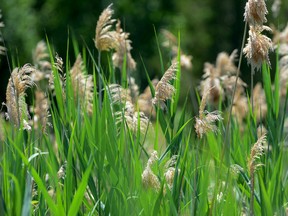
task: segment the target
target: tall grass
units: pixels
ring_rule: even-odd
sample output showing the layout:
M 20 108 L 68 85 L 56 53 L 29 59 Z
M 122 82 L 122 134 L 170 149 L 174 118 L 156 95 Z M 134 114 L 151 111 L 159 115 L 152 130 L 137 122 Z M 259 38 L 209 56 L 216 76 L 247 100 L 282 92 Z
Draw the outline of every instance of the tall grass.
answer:
M 0 119 L 0 215 L 183 215 L 284 215 L 287 211 L 288 190 L 287 173 L 288 165 L 285 159 L 288 155 L 285 143 L 286 132 L 283 127 L 286 117 L 287 99 L 280 96 L 279 64 L 277 55 L 274 78 L 271 77 L 270 68 L 265 62 L 262 67 L 263 84 L 267 106 L 267 117 L 258 122 L 252 104 L 246 119 L 241 123 L 234 116 L 218 123 L 219 133 L 208 132 L 201 138 L 197 137 L 194 127 L 196 119 L 186 105 L 189 103 L 188 90 L 181 88 L 181 66 L 176 69 L 176 80 L 171 82 L 176 92 L 171 99 L 164 102 L 164 108 L 155 103 L 156 117 L 152 122 L 152 109 L 149 117 L 150 123 L 143 131 L 141 115 L 136 103 L 133 111 L 135 115 L 133 125 L 129 120 L 126 100 L 115 104 L 109 85 L 115 82 L 113 63 L 109 61 L 107 72 L 88 47 L 82 48 L 83 66 L 83 78 L 76 88 L 71 73 L 73 57 L 68 55 L 69 49 L 73 48 L 77 57 L 79 53 L 79 46 L 76 40 L 70 37 L 67 41 L 67 55 L 62 68 L 57 67 L 56 55 L 47 38 L 53 84 L 54 88 L 50 91 L 47 85 L 45 92 L 50 105 L 49 112 L 49 121 L 52 126 L 42 130 L 35 126 L 35 122 L 30 123 L 32 130 L 24 130 L 23 125 L 16 127 L 13 123 Z M 260 156 L 255 159 L 258 165 L 252 175 L 248 162 L 254 144 L 260 136 L 257 133 L 258 124 L 267 128 L 267 141 Z M 142 175 L 153 149 L 158 152 L 158 159 L 150 167 L 160 186 L 144 185 Z M 89 88 L 87 70 L 93 77 L 92 100 L 86 102 L 80 88 Z M 156 37 L 160 61 L 159 67 L 164 72 L 171 62 L 163 60 L 160 43 Z M 152 96 L 155 97 L 155 89 L 146 69 L 144 59 L 143 66 L 146 72 Z M 179 32 L 177 60 L 179 66 L 181 61 L 180 36 Z M 179 103 L 180 91 L 187 93 L 184 104 Z M 123 80 L 127 79 L 127 66 L 125 62 L 122 68 Z M 218 104 L 224 117 L 228 115 L 224 105 Z M 101 57 L 111 58 L 111 52 L 102 52 Z M 32 96 L 40 84 L 33 87 L 29 95 Z M 91 103 L 92 112 L 87 111 L 87 103 Z M 121 82 L 122 88 L 127 89 L 127 82 Z M 116 112 L 121 113 L 120 118 L 116 118 Z M 224 149 L 227 160 L 223 160 Z M 229 144 L 226 136 L 229 132 Z

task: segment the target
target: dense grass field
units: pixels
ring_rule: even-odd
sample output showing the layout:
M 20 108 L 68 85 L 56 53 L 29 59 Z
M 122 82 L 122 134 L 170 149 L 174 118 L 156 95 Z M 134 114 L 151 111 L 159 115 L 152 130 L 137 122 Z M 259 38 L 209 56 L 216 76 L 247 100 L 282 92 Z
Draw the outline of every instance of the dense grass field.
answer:
M 128 33 L 124 32 L 120 23 L 112 19 L 113 9 L 110 5 L 100 16 L 96 27 L 95 48 L 82 45 L 71 36 L 67 40 L 67 55 L 61 58 L 47 38 L 38 43 L 33 53 L 33 63 L 18 66 L 16 59 L 6 55 L 12 69 L 0 118 L 0 215 L 288 215 L 288 209 L 287 116 L 287 62 L 288 50 L 287 31 L 275 33 L 274 41 L 260 34 L 268 28 L 251 22 L 246 10 L 246 26 L 243 30 L 243 45 L 241 49 L 230 54 L 223 52 L 216 57 L 215 63 L 205 63 L 203 76 L 198 88 L 192 87 L 196 92 L 183 88 L 181 77 L 184 70 L 191 70 L 191 57 L 184 54 L 181 49 L 181 32 L 176 37 L 167 31 L 154 31 L 159 54 L 159 68 L 163 75 L 160 81 L 151 79 L 147 70 L 146 75 L 149 85 L 144 91 L 139 89 L 134 78 L 136 63 L 130 53 L 132 46 Z M 239 76 L 244 57 L 248 59 L 251 69 L 251 84 L 244 83 Z M 269 61 L 268 52 L 273 47 L 277 54 L 272 66 Z M 171 49 L 171 59 L 166 62 L 162 57 L 163 49 Z M 253 54 L 253 31 L 256 31 L 258 52 Z M 261 73 L 261 83 L 253 83 L 254 73 Z M 145 69 L 145 58 L 136 65 Z M 158 34 L 164 34 L 165 42 L 158 39 Z M 193 100 L 197 100 L 197 107 L 193 106 Z

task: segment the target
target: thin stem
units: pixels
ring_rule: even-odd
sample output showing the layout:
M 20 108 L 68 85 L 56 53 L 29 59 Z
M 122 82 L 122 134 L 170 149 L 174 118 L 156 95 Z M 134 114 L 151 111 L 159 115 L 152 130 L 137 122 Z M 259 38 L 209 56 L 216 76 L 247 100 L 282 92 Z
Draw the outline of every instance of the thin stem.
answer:
M 231 119 L 232 111 L 234 100 L 235 95 L 237 87 L 237 83 L 239 78 L 241 64 L 242 62 L 243 52 L 243 48 L 244 48 L 247 31 L 247 22 L 245 22 L 244 32 L 242 41 L 241 50 L 240 54 L 239 59 L 236 76 L 236 80 L 234 85 L 233 92 L 231 100 L 231 104 L 230 105 L 228 119 L 225 132 L 224 145 L 223 152 L 222 150 L 221 164 L 223 161 L 224 154 L 226 150 L 226 147 L 229 147 L 229 130 Z
M 100 111 L 102 108 L 102 91 L 101 93 L 102 89 L 102 85 L 101 74 L 101 52 L 99 49 L 98 54 L 98 65 L 97 70 L 98 74 L 99 90 L 99 95 Z
M 251 98 L 252 113 L 254 113 L 254 100 L 253 95 L 254 81 L 254 70 L 252 66 L 251 67 L 251 93 L 250 98 L 251 96 L 250 100 Z
M 249 215 L 252 216 L 254 215 L 254 175 L 255 171 L 256 170 L 252 169 L 250 183 L 250 211 Z

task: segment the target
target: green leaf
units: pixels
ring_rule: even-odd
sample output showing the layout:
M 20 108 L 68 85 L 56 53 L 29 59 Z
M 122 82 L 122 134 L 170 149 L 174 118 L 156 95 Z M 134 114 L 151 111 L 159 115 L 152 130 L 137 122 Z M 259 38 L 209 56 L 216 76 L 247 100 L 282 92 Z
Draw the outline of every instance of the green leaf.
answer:
M 75 194 L 69 210 L 68 215 L 69 216 L 75 216 L 77 215 L 82 202 L 83 197 L 86 190 L 86 188 L 92 167 L 93 163 L 91 161 L 90 163 L 84 174 L 82 178 L 82 180 Z

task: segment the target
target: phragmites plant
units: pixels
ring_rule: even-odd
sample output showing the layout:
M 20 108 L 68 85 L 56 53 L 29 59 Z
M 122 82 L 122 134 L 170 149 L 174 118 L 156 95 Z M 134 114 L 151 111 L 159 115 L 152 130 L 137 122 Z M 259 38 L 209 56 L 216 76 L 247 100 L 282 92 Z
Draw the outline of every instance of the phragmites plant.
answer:
M 166 100 L 171 99 L 175 91 L 175 89 L 173 85 L 169 83 L 171 80 L 176 79 L 176 74 L 178 67 L 178 63 L 173 63 L 164 74 L 160 81 L 157 84 L 155 90 L 155 96 L 152 100 L 152 103 L 155 105 L 161 105 L 159 106 L 163 109 L 166 107 L 165 102 Z
M 136 63 L 132 56 L 130 52 L 132 49 L 131 42 L 132 41 L 128 39 L 129 37 L 129 33 L 124 32 L 122 28 L 121 27 L 121 23 L 119 19 L 116 25 L 116 34 L 115 40 L 116 38 L 116 44 L 117 44 L 115 48 L 116 52 L 113 54 L 112 59 L 114 67 L 116 67 L 122 70 L 124 62 L 125 64 L 126 62 L 127 69 L 130 73 L 130 71 L 135 71 L 136 69 Z
M 248 62 L 251 66 L 251 98 L 252 110 L 254 109 L 253 94 L 253 80 L 255 69 L 260 70 L 263 63 L 265 62 L 270 65 L 269 55 L 269 51 L 273 51 L 273 47 L 271 39 L 261 33 L 265 30 L 272 31 L 269 27 L 263 25 L 267 22 L 266 16 L 268 13 L 266 6 L 265 0 L 248 0 L 245 7 L 244 17 L 245 25 L 249 24 L 249 34 L 248 41 L 246 45 L 243 49 L 243 53 L 246 57 Z M 246 33 L 244 31 L 244 36 Z
M 251 149 L 250 155 L 248 159 L 248 167 L 250 175 L 250 192 L 251 196 L 250 201 L 250 214 L 253 215 L 254 213 L 254 193 L 255 173 L 258 167 L 262 166 L 262 164 L 258 162 L 261 156 L 264 152 L 264 145 L 266 142 L 266 134 L 263 134 L 257 141 L 253 146 Z
M 78 54 L 77 58 L 73 66 L 70 71 L 71 78 L 71 82 L 73 90 L 75 103 L 84 106 L 83 109 L 85 108 L 89 115 L 92 115 L 93 109 L 93 88 L 94 86 L 93 79 L 92 75 L 88 75 L 84 73 L 85 69 L 82 58 L 80 54 Z
M 111 19 L 114 12 L 111 8 L 113 4 L 110 4 L 101 14 L 97 22 L 96 29 L 95 40 L 94 40 L 96 48 L 100 51 L 107 51 L 115 48 L 117 43 L 116 40 L 116 32 L 111 30 L 112 26 L 116 21 L 115 19 Z
M 195 130 L 198 137 L 198 138 L 202 139 L 203 135 L 211 131 L 215 133 L 219 132 L 218 131 L 218 129 L 216 125 L 214 124 L 218 121 L 220 121 L 224 118 L 221 117 L 221 112 L 217 111 L 209 112 L 206 110 L 204 111 L 206 105 L 207 99 L 211 89 L 208 89 L 208 88 L 204 91 L 204 95 L 202 97 L 201 103 L 199 109 L 199 115 L 200 116 L 196 117 Z
M 12 72 L 7 86 L 6 95 L 6 103 L 7 111 L 6 115 L 13 125 L 19 128 L 22 124 L 24 127 L 24 129 L 30 127 L 27 127 L 27 124 L 29 116 L 27 105 L 25 100 L 26 92 L 25 94 L 26 89 L 32 87 L 34 83 L 33 82 L 30 76 L 30 75 L 35 69 L 31 66 L 28 63 L 21 68 L 15 68 Z

